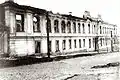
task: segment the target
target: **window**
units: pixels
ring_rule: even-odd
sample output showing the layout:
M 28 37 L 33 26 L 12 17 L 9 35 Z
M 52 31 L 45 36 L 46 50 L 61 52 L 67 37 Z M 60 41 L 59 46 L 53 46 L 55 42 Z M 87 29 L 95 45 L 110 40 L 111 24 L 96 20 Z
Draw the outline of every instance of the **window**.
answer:
M 40 41 L 35 41 L 35 53 L 40 53 L 41 51 L 41 45 Z
M 61 24 L 62 33 L 65 33 L 65 21 L 62 21 Z
M 71 40 L 69 40 L 69 49 L 71 49 Z
M 100 38 L 100 43 L 102 47 L 102 38 Z
M 89 39 L 89 48 L 91 48 L 91 39 Z
M 22 14 L 16 14 L 16 31 L 19 32 L 23 32 L 24 30 L 24 15 Z
M 105 35 L 106 33 L 106 26 L 105 28 Z
M 68 33 L 71 33 L 71 23 L 69 21 L 67 24 L 67 29 Z
M 81 48 L 81 39 L 79 39 L 79 48 Z
M 95 30 L 95 24 L 94 27 L 94 34 L 95 32 L 96 28 Z
M 102 29 L 100 25 L 100 34 L 102 34 Z
M 51 26 L 51 20 L 49 18 L 48 23 L 48 27 L 49 33 L 52 33 Z M 46 23 L 46 33 L 47 31 L 47 21 Z
M 58 20 L 55 20 L 54 23 L 54 29 L 55 33 L 58 33 L 59 31 L 58 24 Z
M 59 50 L 59 40 L 56 40 L 56 52 L 60 51 Z
M 95 38 L 93 38 L 93 47 L 95 47 Z
M 82 24 L 83 30 L 83 34 L 85 34 L 85 28 L 84 23 Z
M 83 39 L 83 47 L 85 47 L 85 39 Z
M 76 44 L 76 40 L 74 40 L 74 47 L 77 48 Z
M 62 43 L 63 47 L 63 51 L 64 50 L 66 49 L 66 41 L 64 39 Z
M 81 33 L 81 27 L 79 22 L 78 25 L 78 33 Z
M 76 33 L 76 23 L 74 21 L 73 26 L 73 33 Z
M 40 20 L 38 16 L 34 16 L 33 19 L 33 31 L 36 32 L 40 32 Z
M 103 35 L 104 33 L 104 26 L 103 28 Z
M 88 24 L 88 33 L 90 33 L 90 24 Z

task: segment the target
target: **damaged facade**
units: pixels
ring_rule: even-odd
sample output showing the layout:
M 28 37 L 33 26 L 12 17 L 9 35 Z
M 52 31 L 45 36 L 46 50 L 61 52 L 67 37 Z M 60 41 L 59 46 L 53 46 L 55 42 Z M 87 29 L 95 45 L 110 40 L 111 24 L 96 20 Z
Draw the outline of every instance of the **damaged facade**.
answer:
M 55 14 L 42 9 L 36 8 L 30 6 L 20 5 L 11 0 L 10 0 L 3 3 L 0 6 L 3 10 L 2 13 L 0 10 L 1 15 L 3 16 L 4 13 L 4 18 L 3 20 L 0 16 L 1 24 L 2 22 L 5 26 L 9 27 L 10 31 L 9 35 L 9 39 L 6 46 L 7 50 L 8 51 L 4 53 L 9 53 L 7 54 L 12 55 L 23 56 L 36 54 L 37 55 L 48 55 L 46 54 L 47 52 L 47 22 L 46 15 L 47 11 L 49 15 L 49 22 L 48 20 L 49 26 L 49 43 L 50 51 L 51 55 L 58 55 L 67 53 L 71 53 L 85 51 L 97 51 L 98 49 L 107 50 L 112 50 L 117 43 L 117 26 L 112 24 L 107 23 L 102 20 L 100 15 L 96 18 L 91 17 L 90 13 L 87 11 L 86 10 L 83 16 L 84 17 L 80 17 L 72 16 L 71 14 L 65 15 L 67 14 Z

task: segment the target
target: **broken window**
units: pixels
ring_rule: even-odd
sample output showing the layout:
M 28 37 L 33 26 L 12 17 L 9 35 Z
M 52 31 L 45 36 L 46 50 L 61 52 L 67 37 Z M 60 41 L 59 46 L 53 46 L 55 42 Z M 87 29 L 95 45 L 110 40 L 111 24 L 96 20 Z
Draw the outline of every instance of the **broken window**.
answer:
M 91 39 L 89 39 L 89 48 L 91 48 Z
M 76 33 L 76 23 L 74 21 L 73 26 L 73 33 Z
M 48 23 L 48 29 L 49 33 L 52 33 L 51 26 L 51 20 L 49 18 Z M 47 31 L 47 21 L 46 23 L 46 33 Z
M 40 32 L 40 18 L 38 16 L 34 16 L 33 19 L 33 31 L 36 32 Z
M 85 34 L 85 28 L 84 23 L 82 24 L 83 30 L 83 34 Z
M 81 48 L 81 39 L 79 39 L 79 48 Z
M 63 33 L 67 32 L 65 30 L 65 21 L 62 21 L 61 24 L 62 33 Z
M 88 33 L 90 33 L 90 24 L 88 24 Z
M 71 23 L 69 21 L 67 24 L 67 29 L 68 33 L 71 33 Z
M 69 49 L 71 49 L 71 40 L 69 40 Z
M 54 29 L 55 33 L 58 33 L 59 31 L 58 24 L 58 20 L 55 20 L 54 23 Z
M 24 15 L 22 14 L 16 14 L 16 31 L 19 32 L 23 32 L 24 30 Z
M 59 50 L 59 40 L 56 40 L 56 52 L 60 51 Z
M 77 48 L 76 41 L 75 39 L 74 42 L 74 47 Z
M 35 41 L 35 53 L 40 53 L 41 51 L 41 45 L 40 41 Z
M 66 41 L 64 39 L 62 43 L 63 47 L 63 51 L 64 50 L 66 49 Z
M 79 22 L 78 25 L 78 33 L 81 33 L 81 27 Z

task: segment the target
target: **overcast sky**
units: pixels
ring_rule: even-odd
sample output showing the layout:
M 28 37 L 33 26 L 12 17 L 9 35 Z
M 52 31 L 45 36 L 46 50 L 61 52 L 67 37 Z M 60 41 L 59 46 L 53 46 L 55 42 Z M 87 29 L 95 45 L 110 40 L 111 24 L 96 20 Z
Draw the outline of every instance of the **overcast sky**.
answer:
M 91 16 L 92 16 L 96 17 L 99 13 L 101 15 L 103 20 L 110 23 L 115 24 L 117 24 L 117 26 L 120 26 L 120 20 L 119 22 L 120 14 L 120 0 L 13 0 L 16 2 L 23 5 L 27 5 L 35 7 L 44 9 L 53 11 L 54 13 L 58 12 L 63 14 L 65 14 L 63 13 L 68 14 L 68 12 L 72 12 L 72 15 L 80 17 L 82 17 L 83 14 L 85 10 L 90 11 Z M 0 0 L 0 2 L 4 2 L 6 0 Z

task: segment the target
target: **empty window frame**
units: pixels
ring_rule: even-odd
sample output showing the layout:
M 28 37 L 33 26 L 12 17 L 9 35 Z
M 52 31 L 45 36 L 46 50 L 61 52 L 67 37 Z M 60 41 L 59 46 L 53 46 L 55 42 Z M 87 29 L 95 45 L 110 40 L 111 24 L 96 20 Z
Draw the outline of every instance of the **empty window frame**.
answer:
M 70 33 L 71 33 L 71 25 L 70 21 L 68 21 L 67 26 L 67 32 Z
M 78 33 L 81 33 L 81 26 L 79 22 L 78 25 Z
M 55 20 L 54 23 L 54 31 L 55 33 L 59 33 L 59 26 L 58 22 L 59 24 L 58 20 Z
M 73 33 L 76 33 L 76 24 L 77 23 L 73 22 Z
M 66 41 L 64 39 L 62 43 L 63 49 L 64 51 L 66 48 Z
M 71 43 L 71 39 L 69 39 L 69 49 L 73 48 L 72 47 Z
M 24 30 L 24 15 L 22 14 L 16 14 L 16 32 L 23 32 Z
M 62 21 L 61 24 L 62 33 L 63 33 L 67 32 L 64 30 L 66 29 L 65 26 L 65 21 Z
M 52 33 L 51 26 L 51 21 L 52 20 L 48 19 L 48 27 L 47 25 L 47 21 L 46 24 L 46 33 L 47 31 L 47 26 L 48 28 L 49 33 Z
M 36 32 L 40 32 L 40 20 L 39 16 L 33 16 L 33 31 Z

